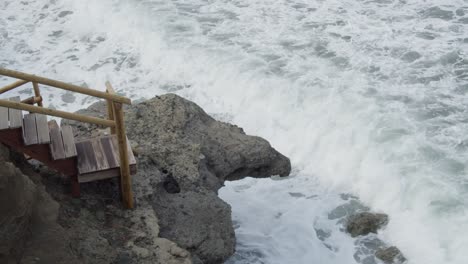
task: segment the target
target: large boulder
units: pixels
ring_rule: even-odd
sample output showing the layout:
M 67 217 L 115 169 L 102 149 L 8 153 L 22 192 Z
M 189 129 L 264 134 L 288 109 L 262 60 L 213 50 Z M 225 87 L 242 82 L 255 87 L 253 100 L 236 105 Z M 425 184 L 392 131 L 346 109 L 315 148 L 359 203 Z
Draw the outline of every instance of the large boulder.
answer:
M 231 219 L 231 207 L 217 196 L 217 192 L 223 185 L 225 180 L 236 180 L 247 176 L 258 177 L 269 177 L 273 175 L 285 176 L 289 175 L 291 168 L 289 159 L 278 152 L 265 140 L 258 137 L 246 135 L 242 129 L 234 125 L 217 121 L 211 117 L 196 104 L 174 94 L 168 94 L 125 108 L 125 117 L 127 133 L 138 161 L 138 172 L 133 178 L 133 185 L 137 206 L 151 205 L 159 220 L 160 236 L 168 239 L 191 252 L 195 263 L 215 264 L 224 262 L 235 251 L 235 237 Z M 92 125 L 68 121 L 67 123 L 75 127 L 76 137 L 82 137 L 106 133 L 102 128 Z M 106 117 L 106 106 L 104 102 L 99 102 L 86 109 L 78 111 L 83 114 L 101 117 Z
M 197 189 L 201 187 L 216 191 L 223 186 L 224 181 L 241 179 L 247 176 L 256 177 L 269 177 L 273 175 L 285 176 L 289 175 L 291 168 L 290 160 L 273 148 L 265 139 L 254 136 L 246 135 L 242 128 L 223 122 L 217 121 L 206 113 L 203 109 L 194 103 L 174 94 L 165 94 L 126 108 L 125 117 L 127 133 L 134 150 L 139 156 L 139 163 L 145 165 L 149 163 L 153 169 L 154 165 L 161 170 L 169 172 L 183 189 Z M 106 132 L 95 125 L 71 121 L 65 122 L 75 127 L 75 137 L 86 137 Z M 76 112 L 82 114 L 105 118 L 107 109 L 105 102 L 98 102 L 85 109 Z

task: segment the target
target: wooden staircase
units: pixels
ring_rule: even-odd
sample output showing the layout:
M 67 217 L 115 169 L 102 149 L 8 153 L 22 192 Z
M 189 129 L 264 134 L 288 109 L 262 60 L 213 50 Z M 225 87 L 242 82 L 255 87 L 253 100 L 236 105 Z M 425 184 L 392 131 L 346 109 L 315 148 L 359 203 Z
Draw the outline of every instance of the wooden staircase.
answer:
M 21 79 L 0 89 L 1 94 L 32 81 L 35 96 L 21 101 L 19 97 L 14 97 L 7 99 L 0 99 L 0 142 L 15 151 L 22 153 L 71 178 L 72 195 L 76 197 L 80 196 L 80 183 L 88 182 L 116 177 L 120 177 L 122 197 L 125 207 L 133 209 L 133 196 L 131 188 L 131 180 L 130 176 L 136 173 L 136 161 L 126 136 L 123 116 L 122 103 L 131 104 L 130 99 L 116 95 L 110 83 L 106 83 L 107 89 L 105 93 L 37 76 L 0 68 L 0 75 Z M 105 99 L 108 104 L 108 119 L 104 119 L 76 114 L 43 107 L 38 83 L 67 90 L 81 93 Z M 48 115 L 110 127 L 110 135 L 106 135 L 88 138 L 83 140 L 76 140 L 71 126 L 65 125 L 60 127 L 55 120 L 48 121 Z M 24 116 L 22 112 L 29 112 Z
M 40 114 L 27 114 L 23 116 L 22 110 L 0 107 L 0 142 L 17 152 L 23 153 L 32 158 L 39 161 L 49 167 L 58 171 L 71 178 L 72 186 L 72 195 L 79 198 L 80 192 L 80 183 L 88 182 L 116 177 L 120 177 L 120 167 L 117 137 L 114 135 L 94 137 L 76 142 L 73 135 L 72 127 L 67 125 L 59 127 L 55 120 L 47 121 L 47 116 Z M 136 173 L 136 161 L 132 152 L 128 152 L 131 174 Z M 10 98 L 11 101 L 19 101 L 19 97 Z M 127 150 L 131 150 L 130 145 Z

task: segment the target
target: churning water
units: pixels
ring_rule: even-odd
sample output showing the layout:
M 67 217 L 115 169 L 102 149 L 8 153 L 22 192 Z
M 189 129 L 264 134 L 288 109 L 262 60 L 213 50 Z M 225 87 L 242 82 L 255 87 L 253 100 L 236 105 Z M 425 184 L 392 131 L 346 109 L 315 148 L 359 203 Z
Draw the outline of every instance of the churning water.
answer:
M 265 137 L 280 151 L 290 157 L 293 164 L 293 175 L 286 179 L 251 179 L 230 183 L 221 191 L 221 196 L 232 205 L 238 240 L 238 252 L 228 263 L 373 263 L 371 248 L 376 237 L 399 247 L 412 264 L 467 264 L 468 258 L 468 4 L 466 0 L 101 0 L 0 0 L 0 66 L 31 72 L 104 90 L 103 83 L 109 78 L 118 91 L 137 100 L 168 92 L 174 92 L 195 101 L 219 119 L 236 123 L 249 133 Z M 352 195 L 356 195 L 367 207 L 390 214 L 390 224 L 375 237 L 352 239 L 341 230 L 343 218 L 351 211 L 364 206 Z M 47 104 L 72 110 L 79 109 L 93 102 L 90 98 L 46 90 Z M 10 80 L 0 79 L 1 85 Z M 30 93 L 25 88 L 20 94 Z

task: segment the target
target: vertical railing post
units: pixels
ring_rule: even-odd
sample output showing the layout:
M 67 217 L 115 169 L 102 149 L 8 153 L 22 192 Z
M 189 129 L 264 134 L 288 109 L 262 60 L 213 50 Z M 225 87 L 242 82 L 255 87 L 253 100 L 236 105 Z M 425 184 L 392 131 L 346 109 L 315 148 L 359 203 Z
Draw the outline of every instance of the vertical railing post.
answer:
M 107 100 L 107 105 L 108 119 L 111 120 L 115 121 L 114 106 L 113 102 L 111 100 Z M 111 94 L 115 93 L 115 92 L 110 82 L 106 82 L 106 92 Z M 111 130 L 111 134 L 116 134 L 116 129 L 115 127 L 111 127 L 110 130 Z
M 40 94 L 40 91 L 39 86 L 37 82 L 33 82 L 33 88 L 35 96 L 39 98 L 39 101 L 37 102 L 38 106 L 42 107 L 43 106 L 42 102 L 42 98 Z
M 119 148 L 120 163 L 121 181 L 121 186 L 122 196 L 123 202 L 125 207 L 130 209 L 133 208 L 133 196 L 131 182 L 130 168 L 129 164 L 128 147 L 124 121 L 123 108 L 121 103 L 115 103 L 114 101 L 113 105 L 116 124 L 116 134 L 118 142 Z

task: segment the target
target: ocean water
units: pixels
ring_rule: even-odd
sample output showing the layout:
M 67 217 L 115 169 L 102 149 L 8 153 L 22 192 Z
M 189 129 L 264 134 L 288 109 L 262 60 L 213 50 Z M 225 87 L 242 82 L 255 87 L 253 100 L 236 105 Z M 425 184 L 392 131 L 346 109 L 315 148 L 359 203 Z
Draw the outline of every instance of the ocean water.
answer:
M 238 244 L 237 253 L 228 263 L 278 264 L 283 263 L 378 263 L 372 256 L 373 250 L 383 242 L 398 246 L 412 264 L 464 264 L 468 263 L 468 85 L 468 0 L 135 0 L 0 0 L 0 66 L 25 71 L 103 90 L 105 81 L 110 80 L 117 91 L 137 101 L 167 92 L 173 92 L 193 100 L 217 118 L 243 127 L 247 133 L 265 137 L 277 149 L 292 159 L 293 174 L 285 179 L 247 179 L 226 184 L 219 194 L 232 205 Z M 367 209 L 390 214 L 390 224 L 376 236 L 354 239 L 343 232 L 343 220 L 350 212 Z M 45 105 L 71 110 L 79 109 L 92 103 L 93 99 L 53 89 L 44 89 Z M 29 96 L 31 89 L 25 86 L 9 95 Z M 6 78 L 0 78 L 1 85 L 12 81 Z

